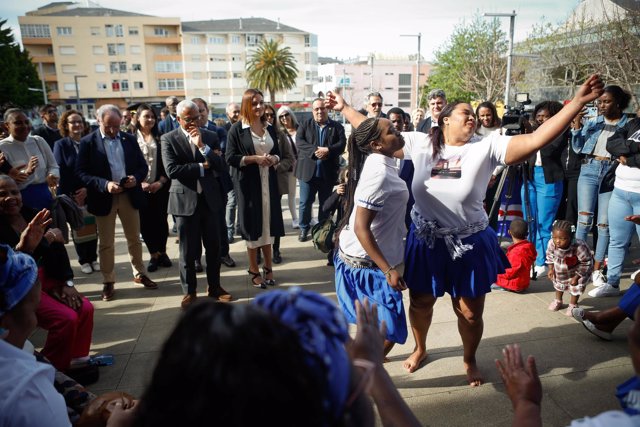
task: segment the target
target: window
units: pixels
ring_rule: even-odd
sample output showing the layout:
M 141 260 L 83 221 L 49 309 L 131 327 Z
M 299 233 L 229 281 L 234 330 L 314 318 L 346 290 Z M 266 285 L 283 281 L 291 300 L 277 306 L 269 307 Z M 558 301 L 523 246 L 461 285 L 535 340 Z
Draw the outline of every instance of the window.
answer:
M 111 43 L 107 44 L 108 55 L 111 56 L 124 55 L 125 53 L 125 46 L 123 43 L 113 44 L 115 43 Z
M 225 55 L 211 55 L 208 59 L 212 62 L 223 62 L 226 60 Z
M 398 92 L 410 92 L 412 91 L 412 87 L 408 86 L 410 87 L 400 87 L 398 88 Z M 392 88 L 388 88 L 392 90 L 394 89 Z
M 227 77 L 227 72 L 223 71 L 215 71 L 210 73 L 210 78 L 213 79 L 226 79 Z
M 72 27 L 57 27 L 57 35 L 62 36 L 71 36 L 72 34 Z
M 408 93 L 399 93 L 398 95 L 398 99 L 401 100 L 410 100 L 411 98 L 411 94 L 410 92 Z
M 247 46 L 252 47 L 254 47 L 258 45 L 261 41 L 263 36 L 259 34 L 247 34 L 246 39 Z
M 75 82 L 73 83 L 64 83 L 64 87 L 63 85 L 64 91 L 70 92 L 74 92 L 76 91 L 76 87 Z M 78 80 L 78 92 L 80 89 L 80 83 Z
M 129 85 L 128 80 L 124 79 L 126 80 L 121 80 L 121 90 L 124 91 L 128 91 L 129 89 Z
M 409 102 L 398 102 L 398 107 L 403 108 L 411 107 L 411 103 Z
M 231 43 L 234 44 L 240 44 L 241 40 L 241 37 L 238 35 L 231 35 Z
M 105 73 L 106 71 L 106 65 L 104 64 L 95 64 L 95 72 L 98 73 Z
M 240 72 L 234 72 L 233 74 L 233 78 L 242 78 L 243 76 L 244 75 Z
M 399 85 L 406 86 L 411 86 L 412 75 L 410 74 L 399 74 Z
M 304 38 L 304 45 L 305 47 L 309 47 L 311 46 L 310 41 L 310 37 L 309 35 L 305 35 Z
M 219 36 L 209 36 L 208 39 L 208 44 L 211 44 L 222 45 L 226 43 L 225 37 Z
M 73 46 L 60 46 L 59 48 L 61 56 L 62 55 L 75 55 L 76 53 L 75 47 Z
M 385 75 L 390 76 L 394 75 L 394 73 L 385 73 Z
M 170 54 L 172 53 L 168 46 L 156 46 L 155 51 L 156 54 Z
M 100 27 L 91 27 L 90 30 L 91 35 L 94 36 L 100 36 L 101 32 L 100 31 Z
M 192 44 L 196 45 L 200 43 L 200 37 L 198 36 L 192 36 L 191 39 L 191 44 Z
M 139 35 L 139 28 L 137 27 L 129 27 L 128 29 L 128 33 L 130 36 L 134 36 Z
M 133 54 L 141 54 L 141 46 L 137 45 L 131 45 L 130 48 L 130 53 Z
M 333 77 L 332 75 L 328 75 L 325 77 L 325 81 L 327 82 L 331 82 L 333 81 Z
M 312 75 L 311 71 L 306 71 L 305 74 L 305 80 L 309 81 L 310 79 L 311 81 Z
M 49 38 L 51 37 L 49 25 L 43 24 L 21 24 L 20 27 L 22 37 L 29 38 Z
M 183 70 L 182 66 L 182 62 L 178 61 L 159 61 L 155 63 L 155 72 L 168 73 L 182 72 Z
M 53 56 L 52 55 L 54 54 L 53 47 L 51 46 L 47 46 L 47 55 Z
M 94 55 L 104 55 L 104 48 L 103 46 L 95 45 L 93 46 L 92 47 L 92 51 Z
M 160 37 L 167 37 L 169 36 L 169 32 L 167 29 L 159 27 L 155 27 L 154 30 L 154 35 Z
M 128 80 L 124 79 L 126 80 L 112 80 L 112 89 L 114 92 L 123 91 L 128 91 L 129 87 Z
M 124 60 L 119 62 L 110 62 L 110 73 L 114 74 L 115 73 L 126 73 L 127 71 L 127 64 Z
M 143 82 L 139 81 L 134 81 L 134 89 L 138 90 L 143 89 L 144 89 L 144 85 Z
M 58 90 L 58 83 L 56 82 L 51 82 L 47 83 L 48 86 L 50 91 L 53 92 L 57 92 Z
M 242 61 L 242 57 L 238 55 L 235 55 L 231 56 L 231 61 L 235 62 L 240 61 Z
M 105 26 L 105 35 L 108 37 L 113 37 L 115 34 L 114 26 L 110 24 L 106 25 Z
M 311 63 L 311 56 L 312 58 L 311 52 L 305 52 L 304 57 L 305 55 L 304 62 L 307 64 Z
M 115 30 L 115 33 L 116 37 L 123 37 L 124 35 L 124 29 L 123 25 L 116 25 L 114 26 Z
M 103 82 L 97 82 L 97 90 L 100 91 L 106 91 L 107 89 L 107 84 Z
M 201 55 L 192 55 L 191 59 L 193 63 L 194 62 L 201 62 Z
M 142 71 L 142 65 L 140 64 L 132 64 L 131 69 L 133 71 Z
M 62 73 L 69 74 L 77 74 L 77 66 L 72 64 L 63 64 L 62 66 L 61 64 L 61 69 Z
M 173 79 L 158 79 L 158 90 L 163 91 L 184 90 L 184 83 L 183 79 L 179 78 Z
M 195 80 L 199 80 L 202 79 L 202 73 L 200 72 L 193 72 L 192 74 L 192 78 Z

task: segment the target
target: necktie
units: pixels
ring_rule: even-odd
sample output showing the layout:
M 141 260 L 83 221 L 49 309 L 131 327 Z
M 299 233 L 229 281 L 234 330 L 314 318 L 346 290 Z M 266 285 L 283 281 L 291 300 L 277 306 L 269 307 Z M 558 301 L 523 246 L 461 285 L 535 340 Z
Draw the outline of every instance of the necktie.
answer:
M 194 157 L 194 161 L 196 158 L 196 152 L 197 148 L 196 145 L 191 142 L 191 139 L 189 139 L 189 144 L 190 144 L 192 148 L 192 152 Z M 202 192 L 202 188 L 198 177 L 196 182 L 197 184 L 197 193 L 199 194 Z

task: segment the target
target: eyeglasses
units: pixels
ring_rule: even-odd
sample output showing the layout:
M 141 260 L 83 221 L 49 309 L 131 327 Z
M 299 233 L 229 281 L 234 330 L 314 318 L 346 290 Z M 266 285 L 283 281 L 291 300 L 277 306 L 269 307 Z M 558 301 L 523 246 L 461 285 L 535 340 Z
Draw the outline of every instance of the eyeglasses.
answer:
M 275 117 L 275 114 L 273 113 L 266 113 L 264 114 L 266 118 L 267 117 L 271 118 Z
M 189 117 L 180 117 L 180 120 L 185 122 L 185 123 L 189 124 L 198 120 L 198 117 L 193 117 L 195 118 Z
M 280 118 L 281 120 L 286 117 L 288 117 L 291 115 L 288 112 L 287 113 L 283 113 L 283 114 L 279 116 L 279 120 Z

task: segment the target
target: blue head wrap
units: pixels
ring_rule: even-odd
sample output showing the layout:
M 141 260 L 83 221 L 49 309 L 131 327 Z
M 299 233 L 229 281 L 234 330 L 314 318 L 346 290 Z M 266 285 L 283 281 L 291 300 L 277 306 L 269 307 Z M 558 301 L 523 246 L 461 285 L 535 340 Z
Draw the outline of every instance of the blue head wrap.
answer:
M 0 308 L 0 316 L 9 311 L 19 303 L 28 293 L 36 282 L 38 272 L 36 263 L 31 256 L 15 251 L 8 245 L 0 244 L 0 252 L 6 252 L 6 261 L 4 258 L 4 254 L 0 255 L 0 292 L 3 302 Z
M 258 295 L 253 302 L 277 317 L 286 325 L 296 331 L 300 338 L 300 343 L 307 356 L 305 362 L 313 371 L 321 375 L 326 388 L 324 393 L 325 397 L 323 403 L 335 418 L 340 417 L 349 391 L 350 373 L 350 361 L 344 345 L 348 337 L 348 328 L 347 323 L 342 313 L 332 301 L 314 292 L 305 291 L 298 287 L 293 287 L 290 291 L 276 290 Z

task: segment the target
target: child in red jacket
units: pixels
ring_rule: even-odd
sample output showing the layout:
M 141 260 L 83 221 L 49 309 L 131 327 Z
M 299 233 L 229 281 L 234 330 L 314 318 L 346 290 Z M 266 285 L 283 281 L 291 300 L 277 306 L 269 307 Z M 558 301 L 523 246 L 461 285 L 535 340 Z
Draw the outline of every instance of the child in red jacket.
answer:
M 513 244 L 507 249 L 506 255 L 510 262 L 511 267 L 506 269 L 504 273 L 498 275 L 496 283 L 492 288 L 502 290 L 507 290 L 515 292 L 523 292 L 530 286 L 530 274 L 532 265 L 535 261 L 537 254 L 535 247 L 532 243 L 527 240 L 528 230 L 528 225 L 523 219 L 515 219 L 511 223 L 508 231 L 513 240 Z

